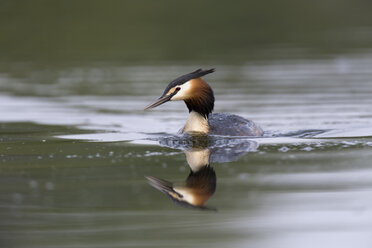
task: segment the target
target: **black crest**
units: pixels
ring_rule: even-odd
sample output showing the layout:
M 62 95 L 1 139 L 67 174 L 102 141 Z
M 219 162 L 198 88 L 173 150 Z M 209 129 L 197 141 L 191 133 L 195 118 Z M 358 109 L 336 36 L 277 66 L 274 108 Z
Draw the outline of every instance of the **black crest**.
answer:
M 215 71 L 214 67 L 213 69 L 203 70 L 204 69 L 199 69 L 195 71 L 181 76 L 175 79 L 171 82 L 169 84 L 166 88 L 163 94 L 163 96 L 167 94 L 170 89 L 178 85 L 181 85 L 186 82 L 192 79 L 198 78 L 203 76 L 207 74 L 213 73 Z

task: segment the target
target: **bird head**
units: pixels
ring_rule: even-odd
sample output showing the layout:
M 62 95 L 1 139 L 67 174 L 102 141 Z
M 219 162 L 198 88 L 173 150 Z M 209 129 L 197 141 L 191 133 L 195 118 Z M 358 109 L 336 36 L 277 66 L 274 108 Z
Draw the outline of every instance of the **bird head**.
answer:
M 212 112 L 214 105 L 214 96 L 213 92 L 211 88 L 201 77 L 207 74 L 214 72 L 216 70 L 212 69 L 206 70 L 199 69 L 195 71 L 177 78 L 168 84 L 162 95 L 154 102 L 146 107 L 145 110 L 149 110 L 165 103 L 169 101 L 173 101 L 184 100 L 190 112 L 194 110 L 194 111 L 198 112 L 204 116 L 208 116 L 208 114 Z

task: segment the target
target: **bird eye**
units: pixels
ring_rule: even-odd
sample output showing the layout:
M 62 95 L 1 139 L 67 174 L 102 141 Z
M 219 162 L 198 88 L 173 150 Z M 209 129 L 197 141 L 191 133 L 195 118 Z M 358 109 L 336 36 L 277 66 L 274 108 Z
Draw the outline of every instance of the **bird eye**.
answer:
M 176 89 L 174 90 L 178 91 L 182 88 L 180 87 L 176 87 Z

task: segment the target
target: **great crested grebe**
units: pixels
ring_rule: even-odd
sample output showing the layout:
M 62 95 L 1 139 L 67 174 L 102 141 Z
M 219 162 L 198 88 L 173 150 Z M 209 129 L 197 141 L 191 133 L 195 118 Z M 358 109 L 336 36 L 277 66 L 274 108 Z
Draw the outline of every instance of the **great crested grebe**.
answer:
M 226 113 L 212 113 L 214 106 L 214 94 L 212 88 L 200 77 L 215 71 L 214 69 L 205 70 L 199 69 L 195 71 L 177 78 L 168 84 L 161 97 L 153 103 L 146 107 L 145 110 L 154 108 L 166 102 L 171 101 L 183 100 L 185 103 L 189 111 L 189 115 L 185 125 L 180 132 L 183 133 L 194 133 L 194 132 L 214 135 L 235 136 L 262 136 L 264 131 L 252 121 L 246 119 L 240 116 Z

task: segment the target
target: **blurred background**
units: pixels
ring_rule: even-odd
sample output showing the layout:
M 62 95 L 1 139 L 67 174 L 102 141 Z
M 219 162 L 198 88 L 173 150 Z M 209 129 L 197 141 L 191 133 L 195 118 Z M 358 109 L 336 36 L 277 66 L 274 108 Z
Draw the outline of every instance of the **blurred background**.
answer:
M 73 1 L 4 1 L 0 3 L 1 14 L 0 21 L 1 35 L 0 48 L 2 63 L 19 62 L 36 62 L 40 64 L 108 62 L 115 62 L 127 64 L 154 63 L 168 63 L 172 61 L 186 63 L 202 62 L 239 64 L 254 59 L 297 58 L 334 55 L 355 52 L 362 49 L 371 49 L 371 33 L 372 19 L 370 15 L 372 7 L 370 1 L 360 0 L 353 1 L 341 0 L 336 2 L 331 0 L 319 1 L 292 0 L 274 1 L 235 1 L 231 3 L 223 1 L 199 1 L 175 2 L 167 0 L 153 1 Z
M 366 0 L 293 0 L 179 1 L 163 0 L 111 1 L 85 0 L 0 0 L 0 247 L 199 247 L 302 247 L 371 247 L 372 243 L 372 171 L 370 166 L 372 141 L 372 1 Z M 186 120 L 187 110 L 182 102 L 166 104 L 150 112 L 142 111 L 145 106 L 161 95 L 168 81 L 199 68 L 216 68 L 216 72 L 204 77 L 214 90 L 216 97 L 215 111 L 235 113 L 255 121 L 266 131 L 266 138 L 253 139 L 253 148 L 242 152 L 236 160 L 212 164 L 217 178 L 217 191 L 207 204 L 219 210 L 215 212 L 196 211 L 175 206 L 162 194 L 149 186 L 144 176 L 160 177 L 172 181 L 184 181 L 190 170 L 180 146 L 173 146 L 180 140 L 174 135 Z M 237 150 L 226 140 L 227 147 L 223 154 Z
M 279 60 L 341 58 L 350 55 L 364 55 L 370 52 L 372 41 L 372 19 L 370 15 L 372 8 L 370 1 L 362 0 L 351 1 L 341 0 L 336 2 L 331 0 L 319 1 L 292 0 L 274 1 L 236 1 L 229 3 L 222 1 L 197 1 L 177 2 L 162 0 L 156 2 L 143 0 L 137 1 L 58 1 L 37 0 L 33 1 L 9 1 L 5 0 L 0 2 L 0 71 L 1 75 L 0 90 L 12 94 L 62 95 L 69 91 L 69 95 L 83 94 L 106 95 L 126 94 L 137 91 L 129 88 L 132 80 L 157 81 L 166 72 L 171 72 L 160 79 L 165 83 L 181 73 L 185 73 L 199 66 L 216 67 L 223 65 L 243 65 L 251 62 L 262 61 L 266 63 Z M 145 74 L 151 72 L 153 76 L 149 78 L 135 74 L 133 80 L 128 76 L 123 76 L 123 66 L 138 66 L 129 71 L 140 70 Z M 65 82 L 64 89 L 46 93 L 45 85 L 58 85 Z M 171 69 L 171 67 L 190 65 L 190 69 Z M 15 86 L 14 78 L 20 79 L 26 84 Z M 90 87 L 99 80 L 99 86 Z M 161 75 L 156 78 L 154 71 Z M 41 82 L 45 87 L 37 87 Z M 75 86 L 68 85 L 72 80 Z M 159 71 L 157 66 L 164 66 Z
M 219 70 L 223 66 L 243 65 L 260 62 L 267 63 L 295 59 L 338 59 L 356 55 L 363 58 L 370 53 L 372 41 L 372 19 L 370 15 L 372 7 L 370 1 L 362 0 L 351 1 L 341 0 L 336 2 L 331 0 L 319 1 L 236 1 L 229 3 L 222 1 L 198 1 L 176 2 L 164 0 L 152 1 L 76 1 L 9 1 L 5 0 L 0 2 L 0 29 L 1 33 L 0 46 L 0 90 L 5 93 L 27 95 L 79 95 L 83 94 L 106 95 L 127 95 L 138 94 L 145 95 L 147 91 L 130 88 L 130 84 L 136 82 L 153 83 L 161 80 L 163 84 L 156 85 L 156 89 L 162 87 L 174 77 L 200 66 L 215 67 Z M 141 75 L 124 73 L 125 67 L 131 72 L 142 71 Z M 229 81 L 238 72 L 230 70 Z M 188 66 L 187 69 L 176 69 L 175 66 Z

